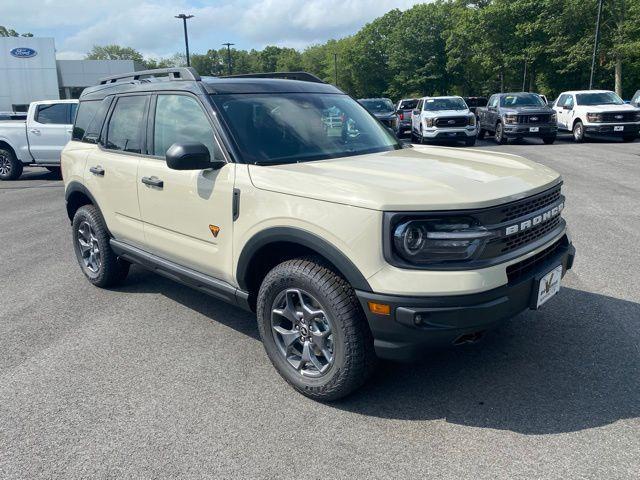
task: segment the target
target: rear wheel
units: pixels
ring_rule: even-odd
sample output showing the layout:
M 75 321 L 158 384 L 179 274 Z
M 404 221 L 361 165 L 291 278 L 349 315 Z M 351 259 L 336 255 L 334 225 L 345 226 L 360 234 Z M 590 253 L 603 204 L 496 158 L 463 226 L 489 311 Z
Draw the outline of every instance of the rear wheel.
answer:
M 372 335 L 353 289 L 344 278 L 322 264 L 321 259 L 313 258 L 288 260 L 273 268 L 266 276 L 260 288 L 257 301 L 257 315 L 259 330 L 266 352 L 277 371 L 294 389 L 313 399 L 328 401 L 343 397 L 362 385 L 372 372 L 375 361 Z
M 549 145 L 554 143 L 556 139 L 556 137 L 554 136 L 552 137 L 544 137 L 543 140 L 544 144 L 545 144 Z
M 574 124 L 573 129 L 573 136 L 575 141 L 580 143 L 584 141 L 584 128 L 583 123 L 579 120 Z
M 504 131 L 503 126 L 501 122 L 498 122 L 496 126 L 495 135 L 495 140 L 497 144 L 503 145 L 507 143 L 507 139 L 505 135 L 504 136 Z
M 108 287 L 117 285 L 125 280 L 131 264 L 118 258 L 111 248 L 109 235 L 101 215 L 95 205 L 86 205 L 79 208 L 74 216 L 72 225 L 74 250 L 79 264 L 87 279 L 94 285 L 100 287 Z
M 23 165 L 15 156 L 11 150 L 4 148 L 0 148 L 0 180 L 14 180 L 19 178 L 23 171 Z

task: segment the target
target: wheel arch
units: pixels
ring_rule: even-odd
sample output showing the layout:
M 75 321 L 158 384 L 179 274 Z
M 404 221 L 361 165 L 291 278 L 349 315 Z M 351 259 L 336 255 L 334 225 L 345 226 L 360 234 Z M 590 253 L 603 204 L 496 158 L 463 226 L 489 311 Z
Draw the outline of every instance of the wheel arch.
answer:
M 1 138 L 0 139 L 0 148 L 8 149 L 14 156 L 17 160 L 17 155 L 15 149 L 5 140 Z
M 355 290 L 372 291 L 369 283 L 352 261 L 336 247 L 317 235 L 304 230 L 292 227 L 273 227 L 255 234 L 244 246 L 239 256 L 236 271 L 236 279 L 240 288 L 249 293 L 250 299 L 254 301 L 263 278 L 271 268 L 283 261 L 301 256 L 316 255 L 321 257 L 331 267 L 345 278 Z
M 101 211 L 94 197 L 86 187 L 77 181 L 71 181 L 66 189 L 65 194 L 66 207 L 69 220 L 72 221 L 75 214 L 80 207 L 90 204 L 94 205 L 102 215 Z

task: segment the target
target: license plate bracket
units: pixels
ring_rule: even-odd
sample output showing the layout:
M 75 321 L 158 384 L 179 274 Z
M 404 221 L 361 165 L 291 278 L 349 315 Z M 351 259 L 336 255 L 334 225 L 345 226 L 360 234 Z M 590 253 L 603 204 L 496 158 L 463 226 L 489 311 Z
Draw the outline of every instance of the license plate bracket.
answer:
M 532 133 L 538 133 L 539 131 L 539 127 L 530 127 L 529 130 Z
M 532 290 L 531 302 L 530 307 L 535 310 L 539 308 L 558 293 L 560 289 L 563 269 L 563 265 L 560 264 L 540 275 L 535 278 L 534 287 Z
M 624 131 L 624 126 L 614 126 L 614 132 L 619 132 Z

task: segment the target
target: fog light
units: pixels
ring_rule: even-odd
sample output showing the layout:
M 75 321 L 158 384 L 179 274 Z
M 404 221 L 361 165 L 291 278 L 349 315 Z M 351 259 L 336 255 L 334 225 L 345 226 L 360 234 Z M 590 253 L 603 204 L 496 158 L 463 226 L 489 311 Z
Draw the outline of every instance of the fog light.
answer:
M 389 316 L 390 314 L 390 305 L 369 301 L 368 304 L 369 309 L 372 313 L 376 314 Z

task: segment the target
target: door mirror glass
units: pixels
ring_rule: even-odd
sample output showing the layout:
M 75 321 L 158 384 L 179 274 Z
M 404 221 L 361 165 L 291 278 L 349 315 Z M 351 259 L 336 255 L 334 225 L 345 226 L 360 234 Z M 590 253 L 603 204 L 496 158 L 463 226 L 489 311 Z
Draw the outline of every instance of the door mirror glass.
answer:
M 419 115 L 420 114 L 420 110 L 416 109 L 415 109 L 411 112 L 415 115 Z
M 211 161 L 209 149 L 204 144 L 197 142 L 191 142 L 189 143 L 173 143 L 166 152 L 166 162 L 168 167 L 175 170 L 190 170 L 219 169 L 226 163 L 223 161 Z
M 572 110 L 572 106 L 570 105 L 564 105 L 563 108 L 565 110 Z

